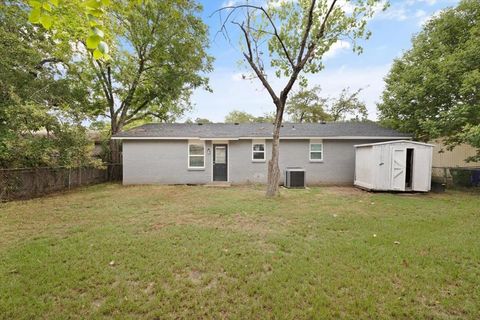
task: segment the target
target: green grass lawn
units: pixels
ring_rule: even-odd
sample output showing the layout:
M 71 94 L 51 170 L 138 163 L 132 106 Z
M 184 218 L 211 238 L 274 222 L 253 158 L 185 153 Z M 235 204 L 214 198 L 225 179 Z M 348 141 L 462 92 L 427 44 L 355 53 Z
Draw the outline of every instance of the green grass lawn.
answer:
M 0 204 L 0 317 L 5 319 L 62 318 L 233 319 L 319 319 L 334 318 L 357 319 L 480 319 L 480 193 L 455 192 L 421 195 L 372 194 L 349 188 L 314 188 L 306 190 L 282 190 L 278 199 L 265 199 L 262 187 L 215 188 L 178 186 L 143 186 L 125 187 L 114 184 L 105 184 L 39 199 Z

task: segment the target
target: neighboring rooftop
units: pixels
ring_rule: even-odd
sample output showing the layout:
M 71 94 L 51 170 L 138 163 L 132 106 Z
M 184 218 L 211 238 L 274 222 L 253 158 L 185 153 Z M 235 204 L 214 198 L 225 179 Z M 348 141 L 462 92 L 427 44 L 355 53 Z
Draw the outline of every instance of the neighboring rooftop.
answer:
M 268 138 L 272 136 L 273 128 L 273 124 L 269 123 L 243 123 L 239 124 L 221 123 L 193 124 L 167 123 L 154 123 L 143 125 L 114 135 L 113 139 L 136 138 L 140 139 L 145 138 L 155 139 L 182 138 L 200 139 L 219 138 L 231 139 L 248 138 Z M 298 138 L 303 137 L 307 138 L 366 137 L 411 138 L 411 135 L 392 130 L 371 122 L 337 122 L 335 123 L 287 123 L 283 124 L 280 134 L 281 138 Z

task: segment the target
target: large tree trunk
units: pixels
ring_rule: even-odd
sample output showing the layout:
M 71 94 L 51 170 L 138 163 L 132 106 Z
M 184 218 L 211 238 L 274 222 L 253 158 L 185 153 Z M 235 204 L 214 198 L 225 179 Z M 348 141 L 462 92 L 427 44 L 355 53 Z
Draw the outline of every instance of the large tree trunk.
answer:
M 114 164 L 118 164 L 121 163 L 120 150 L 120 145 L 118 141 L 119 140 L 116 140 L 110 139 L 109 147 L 110 149 L 110 163 Z
M 278 163 L 279 157 L 279 145 L 280 131 L 282 124 L 284 104 L 280 103 L 277 107 L 277 112 L 274 127 L 272 143 L 272 155 L 269 161 L 268 166 L 268 182 L 266 194 L 267 197 L 273 197 L 278 194 L 280 178 L 280 171 Z
M 118 164 L 121 163 L 120 148 L 120 144 L 118 140 L 110 139 L 109 145 L 110 151 L 110 163 L 114 164 Z M 115 119 L 112 119 L 111 124 L 111 136 L 115 135 L 117 133 L 121 130 L 121 128 Z

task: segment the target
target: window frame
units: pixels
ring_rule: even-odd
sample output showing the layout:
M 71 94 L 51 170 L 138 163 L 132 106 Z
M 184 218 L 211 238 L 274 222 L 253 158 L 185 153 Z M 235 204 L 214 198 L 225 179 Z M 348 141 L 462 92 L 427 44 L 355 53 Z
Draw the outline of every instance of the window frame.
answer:
M 266 144 L 265 140 L 252 140 L 251 151 L 252 152 L 251 155 L 252 162 L 266 162 Z M 263 145 L 263 151 L 255 151 L 254 148 L 255 145 Z M 263 153 L 263 159 L 255 159 L 254 156 L 255 153 Z
M 206 162 L 206 146 L 205 141 L 193 140 L 189 140 L 187 146 L 187 164 L 188 170 L 205 170 Z M 201 155 L 191 155 L 190 152 L 190 146 L 193 145 L 203 146 L 203 154 Z M 191 166 L 190 163 L 190 159 L 192 156 L 195 157 L 203 157 L 203 166 Z
M 309 145 L 309 161 L 312 162 L 323 162 L 324 160 L 324 145 L 323 140 L 310 140 Z M 321 154 L 321 158 L 319 159 L 312 159 L 312 153 L 319 153 Z M 321 145 L 321 151 L 318 151 L 312 150 L 312 145 Z

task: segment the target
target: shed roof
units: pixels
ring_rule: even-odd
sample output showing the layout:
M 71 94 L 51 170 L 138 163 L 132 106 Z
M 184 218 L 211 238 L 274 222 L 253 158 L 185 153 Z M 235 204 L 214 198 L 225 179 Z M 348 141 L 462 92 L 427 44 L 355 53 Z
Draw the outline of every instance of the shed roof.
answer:
M 354 146 L 355 148 L 362 147 L 366 147 L 378 145 L 394 144 L 403 143 L 414 144 L 418 145 L 434 147 L 436 145 L 431 144 L 414 141 L 406 140 L 396 140 L 392 141 L 389 141 L 373 143 L 356 145 Z
M 219 123 L 197 124 L 161 123 L 152 123 L 143 125 L 114 135 L 112 139 L 220 139 L 227 139 L 258 138 L 271 139 L 273 132 L 273 124 L 269 123 L 249 123 L 235 124 Z M 284 139 L 317 138 L 350 138 L 354 139 L 371 138 L 387 139 L 391 138 L 396 139 L 410 139 L 411 135 L 392 130 L 371 122 L 338 122 L 334 123 L 286 123 L 282 125 L 280 137 Z

